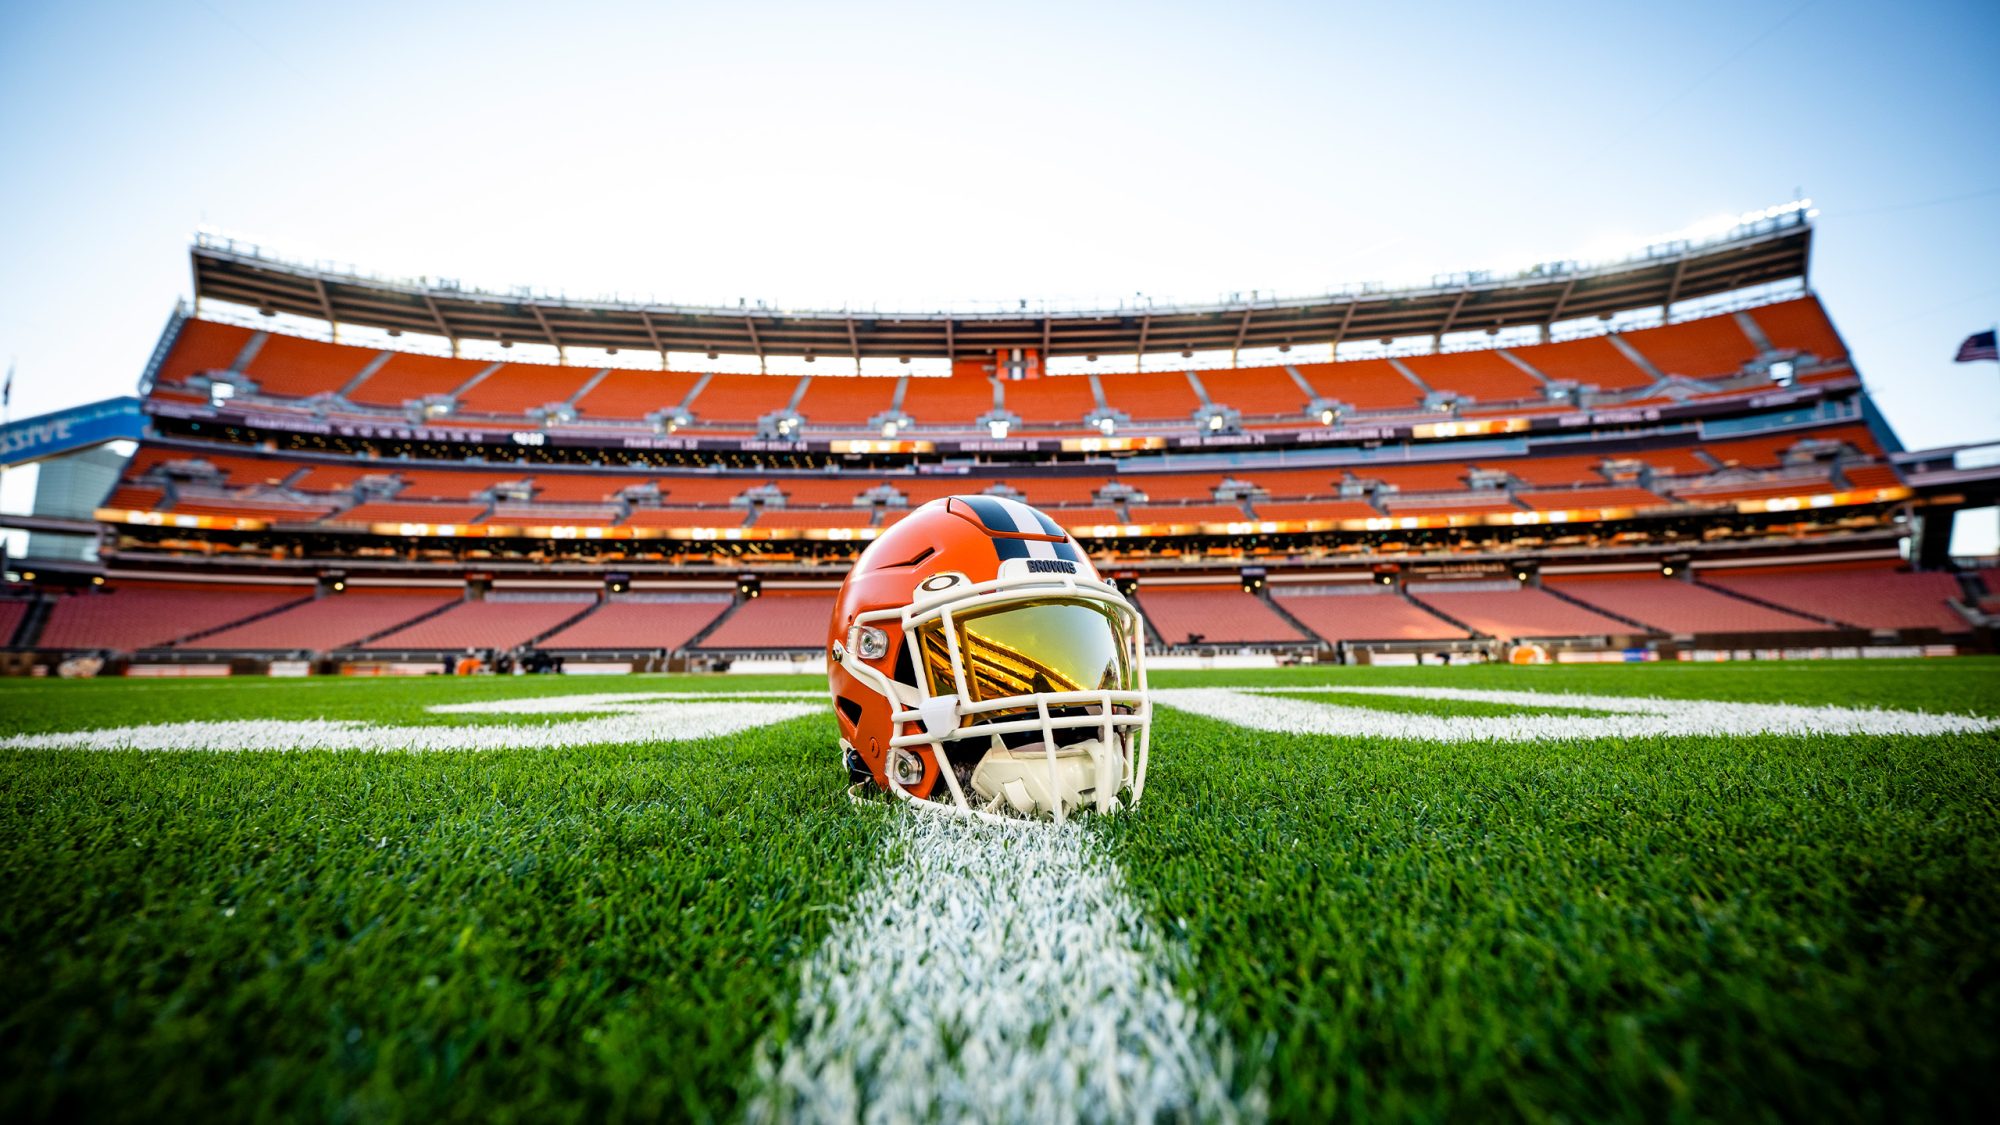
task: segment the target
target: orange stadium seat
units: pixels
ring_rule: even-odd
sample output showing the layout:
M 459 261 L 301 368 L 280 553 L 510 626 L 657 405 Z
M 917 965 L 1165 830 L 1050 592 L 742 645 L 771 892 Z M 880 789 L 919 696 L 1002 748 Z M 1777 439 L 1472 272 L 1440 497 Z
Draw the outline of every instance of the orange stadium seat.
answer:
M 815 508 L 790 509 L 762 508 L 758 510 L 753 527 L 772 530 L 787 529 L 806 529 L 865 528 L 873 523 L 874 510 Z
M 1743 366 L 1757 358 L 1758 349 L 1731 315 L 1720 315 L 1653 328 L 1620 333 L 1621 338 L 1649 360 L 1661 373 L 1699 379 L 1737 376 Z
M 278 485 L 300 468 L 299 463 L 217 453 L 209 451 L 187 451 L 142 445 L 127 462 L 121 478 L 128 481 L 137 480 L 156 466 L 199 461 L 208 463 L 218 471 L 226 483 L 239 488 L 261 484 Z
M 1775 610 L 1703 586 L 1647 575 L 1548 576 L 1543 580 L 1572 598 L 1675 635 L 1711 633 L 1796 632 L 1823 629 L 1821 622 Z
M 1483 460 L 1477 463 L 1477 468 L 1508 472 L 1527 485 L 1545 487 L 1578 484 L 1602 484 L 1606 479 L 1596 470 L 1605 458 L 1602 454 L 1565 456 L 1543 456 L 1514 459 Z
M 258 383 L 261 393 L 279 397 L 302 398 L 316 394 L 339 392 L 381 354 L 381 349 L 352 346 L 278 334 L 269 334 L 243 372 Z
M 1675 498 L 1686 502 L 1709 504 L 1757 499 L 1825 494 L 1835 491 L 1831 482 L 1826 476 L 1792 476 L 1773 480 L 1743 484 L 1723 484 L 1711 486 L 1685 486 L 1674 489 Z
M 1296 367 L 1319 396 L 1348 404 L 1358 410 L 1393 410 L 1414 408 L 1422 405 L 1423 393 L 1386 360 L 1373 359 L 1316 364 L 1301 364 Z
M 662 476 L 657 481 L 664 499 L 677 506 L 726 505 L 746 492 L 767 483 L 766 478 L 707 474 L 701 475 Z
M 1455 492 L 1465 489 L 1468 469 L 1465 465 L 1446 462 L 1427 463 L 1364 464 L 1350 467 L 1347 471 L 1351 477 L 1376 480 L 1385 485 L 1391 485 L 1404 493 L 1429 492 Z
M 1263 487 L 1269 496 L 1281 498 L 1308 498 L 1337 495 L 1339 488 L 1339 482 L 1353 471 L 1327 467 L 1306 469 L 1251 469 L 1238 474 L 1238 479 L 1246 479 L 1252 484 Z
M 1250 518 L 1239 506 L 1217 504 L 1197 505 L 1129 505 L 1130 523 L 1142 525 L 1174 525 L 1217 524 L 1247 522 Z
M 516 471 L 504 472 L 425 469 L 398 467 L 393 470 L 405 486 L 395 495 L 398 501 L 439 499 L 448 500 L 465 500 L 500 484 L 522 481 L 528 477 L 528 472 Z
M 387 475 L 395 471 L 395 463 L 379 465 L 371 462 L 331 465 L 315 464 L 291 484 L 294 489 L 313 492 L 338 492 L 350 489 L 361 478 L 372 475 Z
M 1412 598 L 1479 632 L 1502 639 L 1618 635 L 1628 635 L 1638 631 L 1632 626 L 1565 601 L 1544 590 L 1524 587 L 1518 589 L 1463 591 L 1449 589 L 1450 583 L 1411 584 Z
M 1384 513 L 1363 500 L 1317 500 L 1308 502 L 1259 501 L 1252 503 L 1258 519 L 1274 521 L 1304 521 L 1361 519 L 1380 518 Z
M 1827 363 L 1844 359 L 1849 352 L 1816 297 L 1804 297 L 1750 310 L 1749 314 L 1776 349 L 1809 352 Z
M 1122 474 L 1116 479 L 1146 496 L 1149 502 L 1207 501 L 1213 498 L 1215 488 L 1225 479 L 1225 474 L 1215 473 L 1148 473 Z
M 715 374 L 689 406 L 698 422 L 709 425 L 733 423 L 750 424 L 767 415 L 784 409 L 798 388 L 798 377 L 788 376 Z
M 1409 357 L 1401 361 L 1433 390 L 1454 392 L 1484 402 L 1494 402 L 1543 398 L 1543 384 L 1491 349 Z
M 743 527 L 750 513 L 747 508 L 713 507 L 648 508 L 634 510 L 623 522 L 624 526 L 636 528 L 665 529 L 704 528 L 722 529 Z
M 815 649 L 825 644 L 834 604 L 833 593 L 769 591 L 760 597 L 740 603 L 698 647 L 705 650 L 754 649 Z
M 1098 490 L 1106 483 L 1102 478 L 1070 476 L 1024 476 L 1006 478 L 1005 483 L 1021 492 L 1029 504 L 1041 507 L 1065 505 L 1088 505 L 1094 502 Z
M 1040 427 L 1081 424 L 1086 416 L 1098 408 L 1088 377 L 1080 376 L 1051 376 L 1003 383 L 1005 408 L 1019 416 L 1025 425 Z
M 312 594 L 312 586 L 161 586 L 128 584 L 57 599 L 40 636 L 39 647 L 57 649 L 103 649 L 127 651 L 163 645 L 175 640 L 267 612 Z
M 1508 349 L 1551 380 L 1574 382 L 1581 386 L 1595 386 L 1605 392 L 1642 389 L 1652 385 L 1653 379 L 1606 338 L 1598 336 L 1555 343 Z
M 465 390 L 459 397 L 454 413 L 507 416 L 520 415 L 531 409 L 565 401 L 578 392 L 600 369 L 588 366 L 565 366 L 517 363 L 508 363 Z
M 438 614 L 369 641 L 363 648 L 374 650 L 460 650 L 470 648 L 510 649 L 551 631 L 590 608 L 596 602 L 594 596 L 583 594 L 518 599 L 499 593 L 480 601 L 464 601 Z
M 730 599 L 723 595 L 674 597 L 670 600 L 655 600 L 653 595 L 614 596 L 605 606 L 539 642 L 542 648 L 554 650 L 575 650 L 678 651 L 729 607 Z
M 210 650 L 268 650 L 325 652 L 356 643 L 459 599 L 459 594 L 432 590 L 354 591 L 341 595 L 323 596 L 282 612 L 238 625 L 189 643 L 186 647 Z
M 489 362 L 399 352 L 344 397 L 358 405 L 394 408 L 429 396 L 448 395 L 490 366 Z
M 1665 506 L 1669 501 L 1647 490 L 1635 487 L 1612 487 L 1538 491 L 1520 491 L 1515 494 L 1516 499 L 1530 508 L 1539 511 L 1600 509 L 1605 508 L 1647 508 Z
M 650 483 L 651 477 L 635 475 L 575 474 L 571 473 L 539 472 L 533 478 L 534 500 L 538 503 L 573 503 L 590 504 L 610 502 L 621 490 Z
M 699 378 L 697 374 L 682 372 L 623 369 L 613 369 L 578 400 L 575 407 L 580 419 L 641 419 L 654 412 L 671 409 L 680 405 Z
M 1198 375 L 1213 402 L 1236 409 L 1245 417 L 1302 417 L 1311 398 L 1282 366 L 1200 371 Z
M 845 507 L 853 505 L 862 493 L 878 485 L 881 478 L 840 475 L 842 476 L 788 477 L 774 478 L 773 482 L 786 497 L 791 506 L 828 506 Z
M 1901 486 L 1903 481 L 1892 465 L 1855 465 L 1843 467 L 1843 472 L 1851 489 L 1887 489 Z
M 433 504 L 374 501 L 364 503 L 327 517 L 321 522 L 331 524 L 410 523 L 438 524 L 470 524 L 485 512 L 484 506 L 476 504 Z
M 1469 634 L 1390 590 L 1371 584 L 1358 589 L 1333 592 L 1272 587 L 1273 596 L 1282 608 L 1326 641 L 1425 641 L 1464 640 Z
M 333 509 L 328 505 L 304 505 L 270 500 L 182 496 L 173 504 L 172 513 L 183 515 L 201 515 L 256 519 L 278 522 L 309 522 L 317 519 Z
M 121 486 L 114 489 L 110 496 L 106 498 L 102 506 L 108 508 L 141 511 L 154 510 L 164 498 L 164 490 L 148 487 Z
M 0 646 L 7 646 L 12 640 L 29 610 L 31 603 L 30 599 L 23 597 L 0 598 Z
M 962 428 L 973 428 L 976 419 L 994 408 L 994 383 L 984 376 L 956 374 L 950 377 L 912 377 L 908 379 L 901 409 L 919 425 Z
M 1707 569 L 1696 572 L 1701 582 L 1811 616 L 1869 629 L 1929 628 L 1951 633 L 1970 631 L 1969 622 L 1946 603 L 1964 596 L 1955 576 L 1940 572 L 1910 572 L 1877 562 L 1731 570 Z
M 228 370 L 254 334 L 252 329 L 200 320 L 185 320 L 173 345 L 156 375 L 156 383 L 175 386 L 185 382 L 188 376 L 205 372 Z
M 1169 421 L 1188 422 L 1203 403 L 1182 371 L 1163 371 L 1142 373 L 1108 374 L 1099 376 L 1099 382 L 1107 405 L 1137 421 Z
M 855 375 L 814 375 L 807 384 L 796 409 L 810 425 L 864 426 L 871 418 L 891 410 L 898 381 L 895 377 Z
M 1065 529 L 1098 526 L 1121 525 L 1127 522 L 1115 508 L 1103 507 L 1063 508 L 1054 506 L 1043 511 Z
M 1310 640 L 1263 601 L 1234 584 L 1178 586 L 1142 585 L 1138 597 L 1143 615 L 1167 645 L 1214 644 L 1294 643 Z

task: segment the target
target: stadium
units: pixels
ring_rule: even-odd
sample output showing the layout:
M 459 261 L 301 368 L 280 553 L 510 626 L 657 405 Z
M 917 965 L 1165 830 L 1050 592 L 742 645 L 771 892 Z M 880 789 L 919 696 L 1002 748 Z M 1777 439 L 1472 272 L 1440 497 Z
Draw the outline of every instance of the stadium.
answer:
M 17 5 L 0 10 L 0 243 L 0 1120 L 22 1121 L 1294 1122 L 1992 1121 L 2000 1056 L 2000 387 L 1992 313 L 2000 157 L 1961 134 L 1996 108 L 1987 8 L 1771 1 L 1662 8 L 1324 5 L 547 5 L 201 5 Z
M 1442 277 L 1426 288 L 1143 310 L 861 314 L 643 306 L 513 297 L 299 266 L 217 238 L 192 246 L 193 303 L 173 314 L 137 387 L 144 437 L 86 523 L 48 519 L 31 527 L 104 537 L 96 565 L 43 562 L 11 587 L 11 660 L 45 670 L 84 654 L 130 674 L 431 672 L 468 651 L 488 667 L 536 653 L 591 671 L 814 667 L 834 592 L 859 549 L 913 507 L 945 494 L 1010 496 L 1040 507 L 1076 536 L 1143 608 L 1156 657 L 1255 664 L 1517 659 L 1630 660 L 1991 651 L 2000 573 L 1955 571 L 1946 552 L 1956 511 L 1993 503 L 2000 469 L 1957 468 L 1958 448 L 1906 451 L 1868 393 L 1807 273 L 1815 228 L 1801 203 L 1768 208 L 1718 236 L 1653 245 L 1627 260 Z M 598 357 L 568 364 L 467 358 L 479 343 Z M 386 347 L 340 342 L 343 330 L 376 332 Z

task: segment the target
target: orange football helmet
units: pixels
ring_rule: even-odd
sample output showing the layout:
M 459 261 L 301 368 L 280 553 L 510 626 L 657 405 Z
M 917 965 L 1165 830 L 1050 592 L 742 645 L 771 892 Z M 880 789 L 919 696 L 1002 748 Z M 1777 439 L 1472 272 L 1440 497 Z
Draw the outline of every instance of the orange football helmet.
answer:
M 1151 712 L 1143 665 L 1144 628 L 1136 608 L 1113 586 L 1102 581 L 1080 546 L 1046 515 L 1018 501 L 992 496 L 956 496 L 930 501 L 891 526 L 863 552 L 840 590 L 829 627 L 829 676 L 844 758 L 857 791 L 868 783 L 903 797 L 985 817 L 1045 812 L 1059 821 L 1085 807 L 1111 812 L 1126 789 L 1136 804 L 1145 785 Z

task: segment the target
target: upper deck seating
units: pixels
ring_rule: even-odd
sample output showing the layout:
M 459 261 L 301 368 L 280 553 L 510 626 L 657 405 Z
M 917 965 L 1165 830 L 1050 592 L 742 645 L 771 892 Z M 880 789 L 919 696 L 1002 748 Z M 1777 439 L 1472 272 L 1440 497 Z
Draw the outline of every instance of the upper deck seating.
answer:
M 752 526 L 764 529 L 810 529 L 863 528 L 871 526 L 874 516 L 873 509 L 804 508 L 794 509 L 761 508 L 757 510 L 757 517 Z
M 187 451 L 142 444 L 127 463 L 121 475 L 124 481 L 138 481 L 157 466 L 187 466 L 190 470 L 193 462 L 203 462 L 217 470 L 223 482 L 233 487 L 280 484 L 301 467 L 298 463 L 206 451 Z
M 1215 488 L 1226 478 L 1222 473 L 1149 473 L 1121 474 L 1117 479 L 1142 494 L 1151 502 L 1207 501 L 1213 498 Z
M 706 637 L 699 647 L 705 650 L 753 649 L 817 649 L 826 644 L 835 599 L 833 593 L 778 591 L 767 591 L 762 596 L 740 603 L 716 629 Z
M 1579 575 L 1545 576 L 1544 581 L 1573 598 L 1673 635 L 1720 633 L 1795 632 L 1824 629 L 1819 621 L 1769 609 L 1713 589 L 1648 573 L 1643 575 Z
M 994 408 L 994 386 L 991 380 L 981 375 L 971 374 L 946 377 L 911 377 L 907 379 L 901 410 L 920 426 L 971 429 L 979 418 Z
M 1781 606 L 1815 618 L 1826 618 L 1867 629 L 1935 629 L 1952 633 L 1969 631 L 1969 623 L 1946 603 L 1964 595 L 1954 576 L 1941 572 L 1910 572 L 1879 564 L 1863 563 L 1733 570 L 1705 569 L 1696 573 L 1702 582 Z
M 1665 448 L 1633 453 L 1622 453 L 1609 455 L 1611 459 L 1618 460 L 1637 461 L 1650 467 L 1656 475 L 1679 476 L 1706 474 L 1714 471 L 1715 465 L 1691 448 Z
M 539 647 L 554 650 L 680 651 L 697 634 L 730 607 L 730 598 L 724 595 L 666 595 L 614 595 L 601 608 L 541 641 Z
M 1451 353 L 1407 357 L 1401 361 L 1433 390 L 1454 392 L 1482 402 L 1495 402 L 1543 398 L 1543 384 L 1493 350 L 1483 349 Z
M 1633 508 L 1638 509 L 1665 506 L 1669 501 L 1647 490 L 1635 487 L 1612 487 L 1541 491 L 1522 491 L 1515 493 L 1515 499 L 1535 511 L 1548 511 Z
M 699 378 L 697 374 L 683 372 L 636 369 L 612 369 L 574 404 L 579 417 L 583 421 L 599 419 L 638 420 L 656 412 L 671 410 L 683 402 Z
M 1831 480 L 1821 473 L 1805 470 L 1800 474 L 1751 483 L 1723 483 L 1711 485 L 1675 488 L 1675 499 L 1691 503 L 1711 504 L 1747 500 L 1818 495 L 1835 491 Z
M 1277 498 L 1309 498 L 1338 496 L 1340 481 L 1350 474 L 1367 476 L 1361 467 L 1346 469 L 1319 467 L 1304 469 L 1248 469 L 1233 475 L 1265 490 L 1267 495 Z
M 565 402 L 585 385 L 600 369 L 588 366 L 564 366 L 518 363 L 506 363 L 459 394 L 454 413 L 506 416 L 523 415 L 531 409 Z
M 301 398 L 340 391 L 381 354 L 381 349 L 352 346 L 273 333 L 268 334 L 243 372 L 258 384 L 261 393 L 278 397 Z
M 768 482 L 767 478 L 742 475 L 700 474 L 661 476 L 657 481 L 665 502 L 678 506 L 689 505 L 725 505 L 743 494 Z
M 1526 485 L 1538 487 L 1556 487 L 1581 484 L 1602 485 L 1607 480 L 1597 469 L 1605 459 L 1603 454 L 1586 454 L 1483 460 L 1478 463 L 1479 468 L 1509 472 Z
M 786 497 L 790 506 L 825 506 L 844 507 L 853 505 L 861 494 L 878 485 L 881 479 L 864 475 L 841 474 L 818 476 L 791 476 L 774 478 L 773 482 Z
M 743 527 L 751 512 L 745 507 L 671 507 L 635 509 L 622 523 L 626 527 L 661 529 L 692 528 L 726 529 Z
M 163 645 L 182 637 L 263 613 L 312 594 L 312 586 L 175 587 L 123 585 L 57 599 L 40 636 L 39 647 L 53 649 L 100 649 L 130 651 Z
M 1044 509 L 1045 513 L 1060 526 L 1073 532 L 1075 528 L 1086 527 L 1122 525 L 1128 522 L 1112 507 L 1085 507 L 1069 508 L 1053 507 Z
M 1350 466 L 1345 472 L 1356 478 L 1373 479 L 1404 493 L 1427 492 L 1456 492 L 1465 489 L 1468 469 L 1465 465 L 1451 462 L 1407 463 L 1401 462 Z
M 538 472 L 533 479 L 534 498 L 537 503 L 575 503 L 590 504 L 611 502 L 622 490 L 647 484 L 651 478 L 634 474 L 584 474 L 549 472 Z
M 1378 495 L 1378 501 L 1391 515 L 1408 516 L 1428 514 L 1468 515 L 1502 514 L 1518 512 L 1523 509 L 1511 500 L 1506 493 L 1495 490 L 1481 490 L 1450 493 L 1388 494 Z
M 164 499 L 164 491 L 158 488 L 121 485 L 115 488 L 101 506 L 108 508 L 141 511 L 156 510 Z
M 1323 499 L 1312 501 L 1277 501 L 1263 500 L 1252 502 L 1258 519 L 1274 521 L 1302 521 L 1382 518 L 1383 512 L 1362 500 Z
M 1809 296 L 1752 309 L 1748 313 L 1776 349 L 1808 352 L 1824 362 L 1839 361 L 1848 355 L 1847 349 L 1816 297 Z
M 1144 616 L 1167 645 L 1214 644 L 1291 643 L 1309 640 L 1261 599 L 1232 584 L 1176 586 L 1143 585 L 1138 596 Z
M 1193 414 L 1203 403 L 1182 371 L 1161 371 L 1154 372 L 1099 375 L 1099 382 L 1107 406 L 1141 422 L 1190 422 Z
M 1044 376 L 1036 379 L 1006 382 L 1002 384 L 1005 408 L 1021 418 L 1024 425 L 1041 428 L 1052 426 L 1081 426 L 1085 417 L 1097 409 L 1097 401 L 1087 376 Z
M 173 345 L 156 375 L 156 383 L 169 386 L 183 384 L 190 375 L 229 369 L 255 333 L 252 329 L 189 318 L 184 321 Z
M 396 408 L 427 397 L 448 395 L 492 365 L 490 362 L 398 352 L 346 395 L 348 401 L 357 405 L 390 408 Z
M 1273 597 L 1289 613 L 1326 641 L 1433 641 L 1466 639 L 1469 634 L 1385 587 L 1369 585 L 1356 589 L 1335 591 L 1309 588 L 1297 590 L 1273 586 Z
M 364 648 L 382 650 L 459 650 L 469 648 L 511 649 L 551 630 L 588 609 L 596 600 L 589 594 L 545 596 L 518 599 L 504 594 L 493 594 L 481 601 L 465 601 L 439 614 L 369 641 Z
M 1368 411 L 1412 409 L 1422 405 L 1423 393 L 1387 360 L 1371 359 L 1315 364 L 1300 364 L 1295 367 L 1320 397 L 1344 403 L 1357 410 Z
M 797 391 L 799 378 L 790 376 L 714 374 L 688 407 L 697 421 L 706 425 L 753 424 L 765 416 L 783 410 Z
M 1744 366 L 1758 357 L 1758 349 L 1731 315 L 1718 315 L 1664 326 L 1621 333 L 1621 338 L 1649 360 L 1661 373 L 1697 379 L 1725 378 L 1737 375 Z
M 388 475 L 397 469 L 393 463 L 385 464 L 364 461 L 344 464 L 315 464 L 291 482 L 291 488 L 300 491 L 322 493 L 340 493 L 349 491 L 362 477 Z
M 1551 380 L 1573 382 L 1581 386 L 1594 386 L 1604 392 L 1631 391 L 1651 386 L 1655 380 L 1606 338 L 1599 336 L 1541 345 L 1508 349 Z
M 1247 522 L 1251 519 L 1239 506 L 1231 504 L 1157 505 L 1134 505 L 1127 508 L 1131 518 L 1130 522 L 1139 525 L 1174 525 L 1219 524 Z
M 331 651 L 389 629 L 458 599 L 459 594 L 434 590 L 354 591 L 343 594 L 322 596 L 276 614 L 230 628 L 189 643 L 186 647 L 209 650 Z
M 529 472 L 516 470 L 494 472 L 487 470 L 425 469 L 398 466 L 392 469 L 403 483 L 403 488 L 395 494 L 397 501 L 440 499 L 445 500 L 467 500 L 498 485 L 523 481 L 529 476 Z
M 297 504 L 274 500 L 209 496 L 198 496 L 182 494 L 174 504 L 171 512 L 178 515 L 202 515 L 265 520 L 276 522 L 308 522 L 317 519 L 333 509 L 330 505 Z
M 815 375 L 808 382 L 796 408 L 809 424 L 863 426 L 876 416 L 891 411 L 898 382 L 894 377 L 859 375 Z
M 418 503 L 405 503 L 394 501 L 373 501 L 363 503 L 325 518 L 322 523 L 340 524 L 414 523 L 436 525 L 473 523 L 486 509 L 482 504 Z
M 1527 587 L 1509 589 L 1453 590 L 1450 583 L 1411 583 L 1410 596 L 1475 630 L 1501 639 L 1571 637 L 1633 634 L 1635 627 L 1572 604 L 1544 590 Z
M 1197 373 L 1211 400 L 1219 405 L 1234 408 L 1245 417 L 1302 417 L 1308 405 L 1310 397 L 1284 367 L 1256 367 L 1252 368 L 1206 370 Z
M 1851 465 L 1843 467 L 1843 471 L 1850 489 L 1883 489 L 1901 486 L 1903 482 L 1896 469 L 1891 465 Z
M 609 507 L 566 506 L 500 503 L 477 522 L 493 525 L 539 527 L 544 526 L 599 527 L 609 526 L 617 521 L 619 513 Z

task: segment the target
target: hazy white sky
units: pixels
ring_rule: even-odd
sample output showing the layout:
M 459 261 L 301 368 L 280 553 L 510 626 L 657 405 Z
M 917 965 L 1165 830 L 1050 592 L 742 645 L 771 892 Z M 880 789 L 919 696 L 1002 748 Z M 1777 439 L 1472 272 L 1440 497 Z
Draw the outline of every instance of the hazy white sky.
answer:
M 2000 371 L 1950 362 L 1958 341 L 2000 314 L 2000 5 L 1778 0 L 1667 5 L 1107 4 L 481 4 L 63 3 L 12 0 L 0 7 L 0 357 L 16 360 L 15 418 L 130 390 L 176 297 L 189 293 L 186 241 L 201 223 L 370 271 L 690 301 L 919 307 L 976 299 L 1149 296 L 1196 299 L 1254 289 L 1286 292 L 1555 258 L 1808 194 L 1823 211 L 1812 276 L 1890 420 L 1910 446 L 2000 437 Z

